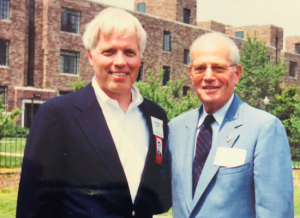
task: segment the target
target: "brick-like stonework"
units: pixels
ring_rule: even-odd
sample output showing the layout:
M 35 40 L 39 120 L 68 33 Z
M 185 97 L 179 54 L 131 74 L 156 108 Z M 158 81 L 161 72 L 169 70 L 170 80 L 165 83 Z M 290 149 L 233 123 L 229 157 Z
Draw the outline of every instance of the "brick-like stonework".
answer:
M 300 36 L 287 36 L 285 39 L 285 50 L 289 52 L 295 53 L 295 44 L 300 43 Z
M 288 71 L 283 83 L 288 86 L 294 85 L 299 86 L 300 86 L 300 55 L 298 54 L 287 52 L 282 52 L 281 54 L 282 58 L 284 58 L 287 62 L 289 67 L 289 62 L 292 61 L 297 63 L 297 68 L 296 77 L 294 78 L 289 76 Z
M 203 29 L 211 30 L 214 31 L 222 33 L 225 33 L 225 29 L 226 25 L 215 21 L 209 20 L 210 21 L 197 22 L 197 26 Z

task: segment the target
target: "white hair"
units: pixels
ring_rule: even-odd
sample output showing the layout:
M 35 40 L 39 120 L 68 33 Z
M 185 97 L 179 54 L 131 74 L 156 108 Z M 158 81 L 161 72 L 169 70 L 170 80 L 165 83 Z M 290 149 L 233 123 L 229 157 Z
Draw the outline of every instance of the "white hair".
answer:
M 86 49 L 92 51 L 92 55 L 97 42 L 99 31 L 101 31 L 101 34 L 105 37 L 109 37 L 112 31 L 116 37 L 123 36 L 124 38 L 129 37 L 136 35 L 138 39 L 139 45 L 140 55 L 142 56 L 146 46 L 146 33 L 145 31 L 136 17 L 122 9 L 114 8 L 110 7 L 101 11 L 91 22 L 86 25 L 86 29 L 82 37 L 83 43 Z
M 203 40 L 214 38 L 216 40 L 224 40 L 228 43 L 230 51 L 230 58 L 234 65 L 235 64 L 239 64 L 240 59 L 239 50 L 237 46 L 234 41 L 227 36 L 221 33 L 213 32 L 211 33 L 207 33 L 198 37 L 192 44 L 190 50 L 190 64 L 192 64 L 192 54 L 194 50 L 197 46 L 197 44 Z

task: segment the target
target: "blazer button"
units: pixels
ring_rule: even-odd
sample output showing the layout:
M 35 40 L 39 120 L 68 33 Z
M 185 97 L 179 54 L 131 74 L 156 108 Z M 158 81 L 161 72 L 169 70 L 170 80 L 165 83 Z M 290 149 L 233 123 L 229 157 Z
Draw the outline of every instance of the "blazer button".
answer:
M 133 209 L 132 214 L 133 218 L 135 215 L 135 211 Z

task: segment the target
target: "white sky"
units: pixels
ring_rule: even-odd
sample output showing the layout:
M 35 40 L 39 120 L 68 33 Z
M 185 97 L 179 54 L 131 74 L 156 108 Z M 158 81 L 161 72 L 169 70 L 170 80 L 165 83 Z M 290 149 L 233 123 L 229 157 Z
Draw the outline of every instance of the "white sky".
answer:
M 197 20 L 200 21 L 212 20 L 234 26 L 260 25 L 263 24 L 272 24 L 284 28 L 284 36 L 300 35 L 300 15 L 299 11 L 300 7 L 300 0 L 197 0 Z M 105 4 L 132 10 L 134 9 L 134 0 L 93 0 Z

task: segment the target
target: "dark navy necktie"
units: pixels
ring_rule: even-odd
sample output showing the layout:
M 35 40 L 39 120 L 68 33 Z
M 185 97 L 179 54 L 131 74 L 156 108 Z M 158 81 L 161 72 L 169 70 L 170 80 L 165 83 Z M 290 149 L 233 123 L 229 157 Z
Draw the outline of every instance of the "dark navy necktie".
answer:
M 216 120 L 215 119 L 212 115 L 207 115 L 202 125 L 201 126 L 197 137 L 196 148 L 193 164 L 193 197 L 202 171 L 206 160 L 211 148 L 212 138 L 212 129 L 210 125 L 212 123 Z

